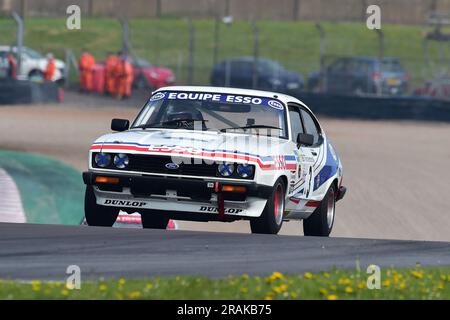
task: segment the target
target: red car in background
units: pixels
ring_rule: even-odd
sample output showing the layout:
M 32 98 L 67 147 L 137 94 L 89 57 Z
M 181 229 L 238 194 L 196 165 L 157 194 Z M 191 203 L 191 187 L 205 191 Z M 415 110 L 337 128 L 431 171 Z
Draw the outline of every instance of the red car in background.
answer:
M 175 75 L 173 71 L 167 68 L 153 66 L 151 63 L 144 59 L 140 58 L 133 57 L 132 60 L 134 75 L 133 87 L 139 89 L 150 89 L 155 90 L 161 87 L 174 85 L 176 80 Z

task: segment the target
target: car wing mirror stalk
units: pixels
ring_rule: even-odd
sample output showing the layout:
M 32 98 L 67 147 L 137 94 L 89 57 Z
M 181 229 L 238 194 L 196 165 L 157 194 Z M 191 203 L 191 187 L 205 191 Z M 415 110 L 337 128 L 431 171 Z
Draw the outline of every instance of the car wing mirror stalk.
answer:
M 314 136 L 310 134 L 300 133 L 297 136 L 297 147 L 300 148 L 300 146 L 312 146 L 314 143 Z
M 111 126 L 111 130 L 115 131 L 120 132 L 128 130 L 130 125 L 129 120 L 125 119 L 112 119 Z

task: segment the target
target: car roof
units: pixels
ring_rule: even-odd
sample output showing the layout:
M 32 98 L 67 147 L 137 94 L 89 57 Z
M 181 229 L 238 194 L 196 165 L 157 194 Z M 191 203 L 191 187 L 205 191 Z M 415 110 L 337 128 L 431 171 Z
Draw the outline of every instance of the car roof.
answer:
M 226 59 L 223 60 L 222 63 L 227 61 L 234 62 L 238 61 L 243 62 L 253 62 L 255 58 L 251 56 L 244 56 L 240 57 L 237 57 Z M 256 59 L 259 61 L 264 61 L 277 62 L 278 64 L 278 61 L 266 58 L 260 57 Z
M 162 87 L 152 93 L 167 91 L 172 91 L 195 92 L 225 94 L 245 95 L 249 96 L 271 98 L 280 100 L 286 104 L 292 102 L 300 104 L 306 108 L 311 111 L 309 107 L 304 103 L 300 100 L 294 97 L 281 93 L 267 91 L 248 89 L 225 87 L 203 86 L 170 86 L 168 87 Z
M 371 56 L 362 56 L 358 57 L 344 57 L 341 59 L 346 60 L 354 60 L 371 61 L 399 61 L 399 58 L 393 57 L 383 57 L 383 58 Z

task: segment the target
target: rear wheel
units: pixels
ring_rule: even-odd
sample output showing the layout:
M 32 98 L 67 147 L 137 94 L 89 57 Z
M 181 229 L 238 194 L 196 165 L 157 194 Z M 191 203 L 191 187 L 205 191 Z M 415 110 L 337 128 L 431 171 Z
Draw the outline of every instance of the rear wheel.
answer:
M 92 226 L 111 227 L 115 222 L 117 218 L 119 212 L 118 208 L 97 205 L 95 195 L 92 186 L 87 186 L 85 194 L 85 220 L 87 225 Z
M 283 182 L 280 178 L 275 184 L 270 198 L 268 200 L 261 216 L 257 218 L 250 220 L 250 224 L 252 233 L 267 234 L 277 234 L 281 228 L 283 221 L 283 217 L 285 205 L 285 187 Z
M 142 223 L 143 228 L 148 229 L 146 228 L 157 229 L 166 229 L 169 221 L 169 219 L 166 214 L 153 210 L 147 210 L 141 213 Z
M 335 203 L 336 195 L 334 186 L 332 185 L 328 190 L 325 196 L 320 205 L 307 219 L 303 220 L 303 228 L 305 236 L 317 236 L 328 237 L 332 230 L 334 224 L 335 212 Z

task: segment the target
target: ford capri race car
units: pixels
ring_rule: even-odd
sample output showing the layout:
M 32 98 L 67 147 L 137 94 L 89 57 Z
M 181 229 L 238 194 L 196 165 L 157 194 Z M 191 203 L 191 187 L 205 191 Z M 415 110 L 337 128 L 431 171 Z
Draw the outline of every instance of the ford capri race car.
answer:
M 344 197 L 346 188 L 341 185 L 343 176 L 342 164 L 337 153 L 309 108 L 299 100 L 283 94 L 242 89 L 207 87 L 166 87 L 154 92 L 131 125 L 125 119 L 112 119 L 111 129 L 118 132 L 102 136 L 93 143 L 89 155 L 89 170 L 83 173 L 83 179 L 86 185 L 85 204 L 85 216 L 87 224 L 93 226 L 112 226 L 120 212 L 141 213 L 143 228 L 165 229 L 169 220 L 212 221 L 224 221 L 249 220 L 252 233 L 278 234 L 284 220 L 303 220 L 304 235 L 314 236 L 328 236 L 332 229 L 335 217 L 335 203 Z

